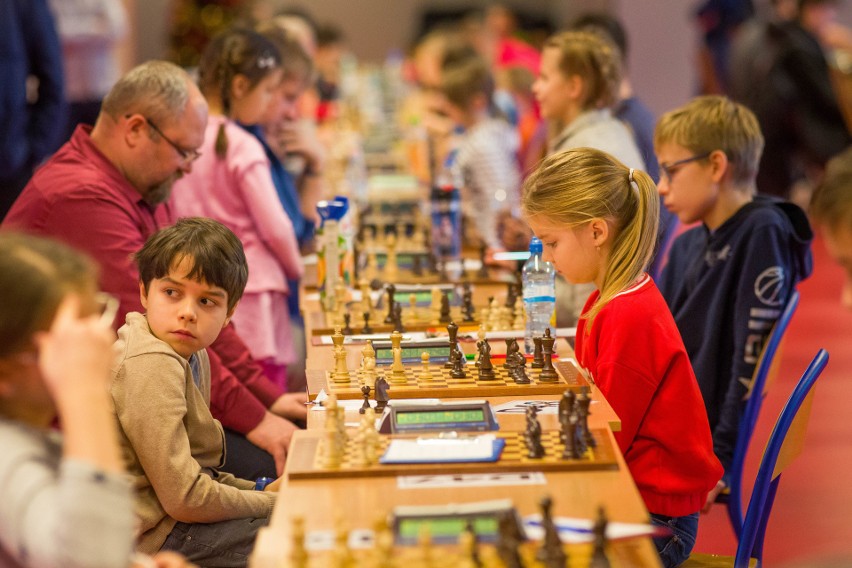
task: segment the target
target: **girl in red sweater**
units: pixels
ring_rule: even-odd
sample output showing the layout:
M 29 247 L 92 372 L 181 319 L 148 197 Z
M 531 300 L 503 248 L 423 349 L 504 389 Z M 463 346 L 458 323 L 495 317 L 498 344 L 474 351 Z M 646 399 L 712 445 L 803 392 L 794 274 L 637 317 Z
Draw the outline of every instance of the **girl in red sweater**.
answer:
M 544 244 L 544 258 L 554 263 L 557 270 L 571 283 L 594 283 L 597 289 L 589 296 L 579 320 L 575 345 L 577 359 L 620 417 L 623 429 L 614 436 L 654 522 L 672 529 L 672 535 L 654 539 L 665 566 L 677 566 L 688 557 L 697 535 L 698 515 L 708 493 L 722 476 L 723 468 L 714 454 L 710 429 L 702 398 L 679 332 L 663 298 L 645 271 L 655 248 L 660 205 L 654 182 L 645 172 L 630 169 L 607 153 L 589 148 L 579 148 L 547 157 L 525 183 L 522 209 L 532 229 Z

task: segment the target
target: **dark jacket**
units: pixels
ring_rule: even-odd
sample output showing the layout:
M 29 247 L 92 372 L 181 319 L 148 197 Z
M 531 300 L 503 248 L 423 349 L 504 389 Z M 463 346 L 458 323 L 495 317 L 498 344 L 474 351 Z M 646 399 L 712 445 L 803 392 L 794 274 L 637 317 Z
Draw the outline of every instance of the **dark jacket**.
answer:
M 812 266 L 810 246 L 813 235 L 805 213 L 795 205 L 760 196 L 743 207 L 712 233 L 703 225 L 689 230 L 675 240 L 658 285 L 674 316 L 693 366 L 705 402 L 714 440 L 714 450 L 727 470 L 732 460 L 743 403 L 764 342 L 797 283 L 811 274 Z

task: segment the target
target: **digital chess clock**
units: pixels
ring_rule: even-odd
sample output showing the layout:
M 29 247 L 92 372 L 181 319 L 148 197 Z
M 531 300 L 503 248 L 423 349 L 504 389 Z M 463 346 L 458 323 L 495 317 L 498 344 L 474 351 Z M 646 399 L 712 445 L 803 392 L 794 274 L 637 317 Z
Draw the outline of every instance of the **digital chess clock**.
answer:
M 418 341 L 406 341 L 401 344 L 402 356 L 402 363 L 417 364 L 421 363 L 422 353 L 427 352 L 430 357 L 430 363 L 436 365 L 445 363 L 449 360 L 450 344 L 446 338 L 437 338 Z M 377 365 L 389 365 L 393 362 L 392 343 L 389 341 L 373 341 L 373 347 L 376 353 L 376 361 Z
M 461 402 L 442 402 L 435 404 L 416 405 L 400 404 L 391 404 L 390 412 L 382 423 L 381 432 L 398 434 L 430 432 L 491 431 L 498 430 L 499 426 L 488 401 L 463 401 Z
M 394 509 L 392 515 L 392 525 L 397 545 L 408 546 L 415 545 L 424 525 L 428 527 L 432 541 L 437 544 L 455 544 L 461 533 L 471 527 L 478 541 L 493 543 L 498 539 L 501 520 L 508 521 L 513 531 L 523 540 L 523 528 L 516 510 L 509 499 L 476 503 L 429 506 L 399 506 Z

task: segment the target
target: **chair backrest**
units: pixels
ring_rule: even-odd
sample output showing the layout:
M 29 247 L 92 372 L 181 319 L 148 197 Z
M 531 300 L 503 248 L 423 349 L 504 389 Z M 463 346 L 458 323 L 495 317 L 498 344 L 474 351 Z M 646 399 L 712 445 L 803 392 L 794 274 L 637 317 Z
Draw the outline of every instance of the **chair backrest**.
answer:
M 740 537 L 743 521 L 742 478 L 744 466 L 750 443 L 763 401 L 770 385 L 776 375 L 780 358 L 776 357 L 786 331 L 799 303 L 799 293 L 794 289 L 788 301 L 769 335 L 763 348 L 754 373 L 751 386 L 740 422 L 732 462 L 728 470 L 729 492 L 726 498 L 729 519 L 736 535 Z
M 741 533 L 735 561 L 735 568 L 747 568 L 750 558 L 762 561 L 764 535 L 778 485 L 781 473 L 801 451 L 809 417 L 813 392 L 812 388 L 826 366 L 829 356 L 825 349 L 820 349 L 796 385 L 779 416 L 767 443 L 759 468 Z

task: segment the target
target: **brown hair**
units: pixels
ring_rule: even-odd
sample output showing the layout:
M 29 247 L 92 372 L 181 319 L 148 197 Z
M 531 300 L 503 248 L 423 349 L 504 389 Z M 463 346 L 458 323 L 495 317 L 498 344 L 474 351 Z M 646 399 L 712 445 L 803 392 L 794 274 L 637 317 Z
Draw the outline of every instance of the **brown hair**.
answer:
M 488 65 L 481 56 L 475 55 L 453 63 L 442 66 L 442 74 L 440 91 L 450 103 L 465 111 L 469 110 L 476 96 L 483 94 L 490 107 L 495 87 L 494 81 Z
M 746 107 L 723 96 L 713 95 L 696 97 L 686 104 L 663 115 L 657 124 L 654 135 L 654 146 L 658 149 L 661 145 L 670 143 L 684 147 L 696 155 L 710 153 L 717 149 L 723 151 L 732 165 L 733 181 L 739 185 L 747 184 L 753 186 L 764 145 L 764 140 L 757 117 Z
M 590 322 L 613 297 L 636 281 L 646 268 L 652 257 L 656 241 L 659 218 L 659 200 L 654 182 L 647 173 L 637 170 L 632 170 L 607 153 L 591 148 L 577 148 L 546 157 L 525 182 L 521 206 L 527 218 L 539 217 L 568 228 L 578 226 L 599 217 L 610 223 L 614 234 L 613 243 L 598 300 L 585 316 Z
M 612 107 L 617 101 L 622 76 L 621 57 L 615 46 L 598 33 L 583 31 L 568 31 L 554 35 L 545 42 L 544 49 L 553 48 L 559 51 L 559 70 L 565 77 L 578 76 L 583 79 L 585 91 L 582 106 L 584 110 L 591 109 Z
M 48 329 L 63 298 L 70 292 L 93 293 L 97 288 L 97 267 L 89 258 L 65 245 L 49 239 L 13 233 L 0 233 L 0 357 L 25 349 L 31 343 L 33 334 Z
M 203 280 L 225 290 L 228 296 L 228 311 L 231 312 L 243 294 L 248 276 L 248 267 L 242 244 L 233 232 L 220 223 L 211 219 L 198 217 L 180 218 L 173 226 L 162 229 L 150 237 L 141 250 L 134 255 L 139 271 L 139 277 L 147 294 L 152 279 L 166 277 L 174 265 L 189 257 L 193 265 L 185 277 L 199 281 Z
M 846 150 L 829 161 L 822 181 L 815 191 L 811 201 L 809 211 L 816 224 L 821 225 L 833 233 L 843 227 L 852 232 L 852 145 Z
M 315 71 L 313 61 L 297 39 L 279 26 L 271 22 L 258 24 L 257 31 L 275 46 L 281 59 L 281 66 L 285 80 L 294 79 L 300 79 L 306 84 L 312 82 Z

